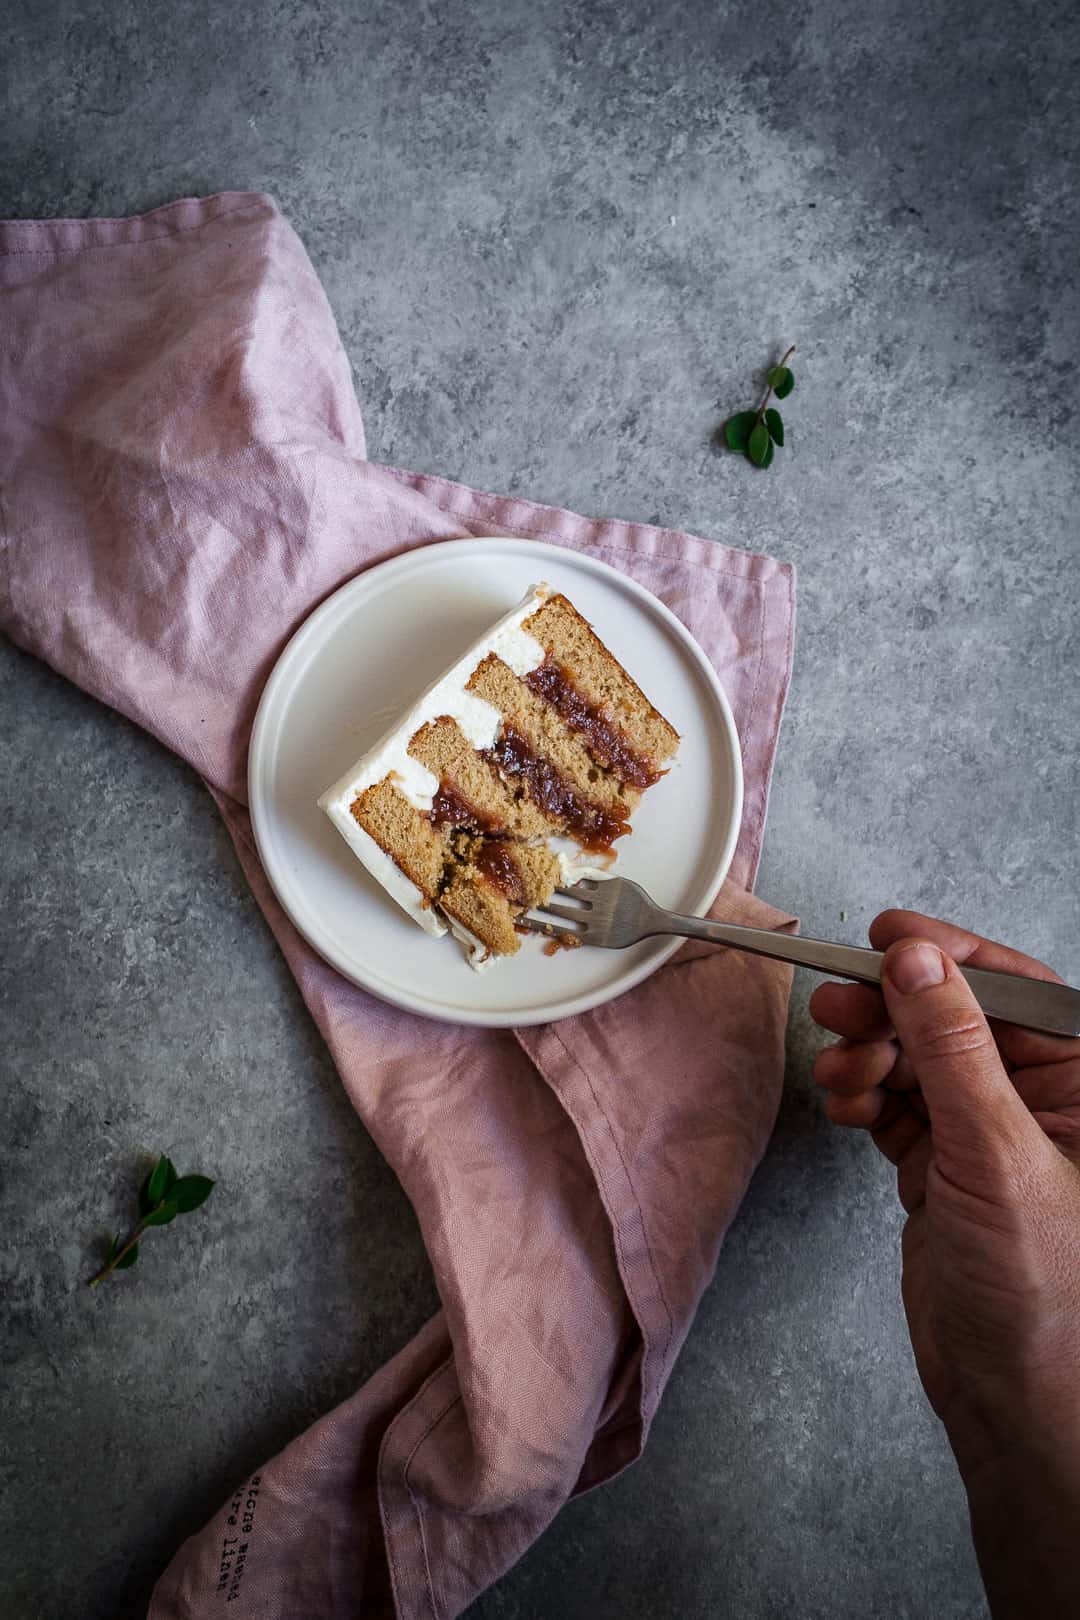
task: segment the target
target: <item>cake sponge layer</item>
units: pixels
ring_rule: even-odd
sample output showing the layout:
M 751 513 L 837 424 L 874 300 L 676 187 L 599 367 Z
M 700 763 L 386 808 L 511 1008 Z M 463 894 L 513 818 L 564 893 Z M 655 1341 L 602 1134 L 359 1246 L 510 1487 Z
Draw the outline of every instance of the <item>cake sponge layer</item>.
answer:
M 415 884 L 427 902 L 459 925 L 487 950 L 499 954 L 514 954 L 521 943 L 514 924 L 527 908 L 548 901 L 561 874 L 560 858 L 545 845 L 520 842 L 500 833 L 478 830 L 476 823 L 439 821 L 435 811 L 420 812 L 390 779 L 367 788 L 354 802 L 352 813 L 358 825 Z
M 535 692 L 495 656 L 484 659 L 470 680 L 468 689 L 496 708 L 504 722 L 525 738 L 532 751 L 548 760 L 583 801 L 624 816 L 637 804 L 640 795 L 595 760 L 584 743 L 546 700 Z
M 441 882 L 446 855 L 446 839 L 444 833 L 426 816 L 417 810 L 400 790 L 391 775 L 365 789 L 353 802 L 351 812 L 353 819 L 397 865 L 420 891 L 428 904 L 435 899 Z
M 586 701 L 593 715 L 583 714 L 584 734 L 591 736 L 595 750 L 598 732 L 604 733 L 614 726 L 621 735 L 614 748 L 600 743 L 601 757 L 618 772 L 619 740 L 625 751 L 638 756 L 644 769 L 633 771 L 630 778 L 642 786 L 655 777 L 676 751 L 680 740 L 677 732 L 658 711 L 567 598 L 560 594 L 550 597 L 521 627 L 543 647 L 547 660 Z M 535 689 L 544 685 L 539 671 L 524 678 Z
M 551 830 L 545 816 L 528 799 L 516 795 L 500 776 L 496 768 L 476 751 L 454 719 L 442 716 L 417 732 L 409 742 L 409 754 L 429 769 L 440 782 L 432 801 L 436 818 L 448 824 L 490 832 L 499 832 L 523 839 L 544 838 Z
M 525 910 L 548 902 L 561 873 L 559 858 L 546 848 L 480 838 L 458 848 L 439 902 L 446 914 L 499 955 L 512 955 L 520 948 L 520 935 L 515 925 Z

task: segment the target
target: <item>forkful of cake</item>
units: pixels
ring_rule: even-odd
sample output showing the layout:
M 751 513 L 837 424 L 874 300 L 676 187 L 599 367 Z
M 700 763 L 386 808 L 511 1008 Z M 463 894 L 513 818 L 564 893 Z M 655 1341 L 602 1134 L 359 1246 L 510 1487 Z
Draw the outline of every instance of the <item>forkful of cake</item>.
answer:
M 601 879 L 583 878 L 573 886 L 554 890 L 557 899 L 544 904 L 540 915 L 530 912 L 518 919 L 517 928 L 544 935 L 561 943 L 622 950 L 652 936 L 673 935 L 707 941 L 868 985 L 879 986 L 884 953 L 870 949 L 678 914 L 659 907 L 639 885 L 621 876 Z M 1036 1030 L 1070 1036 L 1080 1036 L 1080 990 L 1066 985 L 961 965 L 960 970 L 986 1015 Z

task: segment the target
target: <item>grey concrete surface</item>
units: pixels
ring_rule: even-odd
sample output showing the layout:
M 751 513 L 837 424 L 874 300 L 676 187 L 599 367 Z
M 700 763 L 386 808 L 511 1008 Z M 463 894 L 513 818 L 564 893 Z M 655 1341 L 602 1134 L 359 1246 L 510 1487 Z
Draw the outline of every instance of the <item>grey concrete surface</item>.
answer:
M 353 359 L 373 456 L 602 514 L 652 519 L 779 554 L 799 566 L 797 667 L 783 735 L 759 890 L 801 914 L 805 929 L 857 940 L 878 908 L 897 901 L 950 915 L 1030 949 L 1080 979 L 1072 874 L 1076 855 L 1076 197 L 1080 15 L 1063 3 L 814 0 L 809 6 L 615 3 L 392 4 L 315 0 L 252 4 L 10 1 L 0 22 L 0 215 L 127 214 L 185 194 L 251 186 L 275 193 L 310 247 Z M 373 1371 L 434 1308 L 433 1285 L 407 1201 L 349 1108 L 204 794 L 189 772 L 145 737 L 6 644 L 0 645 L 0 921 L 4 1183 L 2 1603 L 5 1620 L 135 1620 L 164 1561 L 242 1475 Z M 956 1475 L 917 1387 L 898 1300 L 898 1214 L 889 1175 L 866 1143 L 828 1130 L 809 1082 L 815 1035 L 800 982 L 793 1005 L 786 1098 L 776 1138 L 727 1246 L 640 1466 L 574 1506 L 473 1613 L 484 1620 L 971 1619 L 985 1613 Z M 160 1145 L 221 1182 L 206 1212 L 160 1235 L 139 1274 L 99 1298 L 80 1286 L 146 1152 Z M 763 364 L 786 341 L 799 343 L 787 447 L 767 475 L 712 448 L 718 420 L 753 399 Z

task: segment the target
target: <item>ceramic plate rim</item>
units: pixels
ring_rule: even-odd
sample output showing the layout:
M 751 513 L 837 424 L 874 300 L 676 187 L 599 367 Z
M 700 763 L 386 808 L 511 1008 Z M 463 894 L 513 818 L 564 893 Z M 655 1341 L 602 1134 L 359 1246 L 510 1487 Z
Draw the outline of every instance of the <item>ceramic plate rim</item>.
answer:
M 259 859 L 274 894 L 294 927 L 317 954 L 346 980 L 389 1004 L 439 1021 L 490 1028 L 527 1027 L 558 1021 L 592 1009 L 629 991 L 661 967 L 684 942 L 677 937 L 657 945 L 641 959 L 600 987 L 517 1012 L 510 1008 L 493 1011 L 463 1007 L 452 1009 L 382 980 L 375 974 L 358 974 L 336 948 L 333 935 L 293 900 L 288 877 L 277 860 L 272 839 L 272 795 L 262 787 L 272 785 L 277 733 L 282 728 L 276 710 L 318 649 L 318 633 L 323 623 L 339 612 L 343 596 L 364 591 L 376 577 L 381 581 L 398 572 L 407 572 L 434 551 L 465 556 L 495 542 L 521 555 L 536 557 L 541 570 L 544 559 L 565 564 L 566 558 L 608 580 L 656 615 L 695 663 L 713 700 L 730 758 L 733 794 L 730 821 L 717 861 L 702 893 L 690 908 L 691 914 L 704 916 L 715 899 L 730 868 L 741 827 L 744 789 L 741 749 L 730 702 L 715 668 L 688 628 L 668 606 L 635 579 L 586 552 L 544 541 L 494 534 L 426 543 L 363 569 L 341 585 L 306 616 L 279 655 L 261 693 L 251 734 L 247 773 L 249 813 Z M 434 943 L 417 929 L 417 945 Z

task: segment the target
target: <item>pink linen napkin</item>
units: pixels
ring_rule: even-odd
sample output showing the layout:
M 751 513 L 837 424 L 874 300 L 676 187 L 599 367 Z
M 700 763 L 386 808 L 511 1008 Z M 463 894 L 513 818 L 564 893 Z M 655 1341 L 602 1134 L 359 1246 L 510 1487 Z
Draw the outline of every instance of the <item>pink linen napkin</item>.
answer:
M 262 686 L 288 637 L 322 598 L 364 567 L 410 547 L 470 534 L 521 534 L 595 553 L 646 585 L 685 621 L 721 672 L 739 726 L 747 784 L 743 832 L 717 914 L 770 926 L 788 922 L 752 896 L 775 743 L 790 670 L 794 610 L 792 570 L 767 558 L 644 525 L 596 520 L 369 463 L 349 368 L 325 296 L 297 237 L 266 196 L 231 194 L 177 203 L 136 219 L 0 223 L 0 624 L 15 641 L 152 732 L 197 768 L 217 800 L 251 885 L 333 1054 L 351 1099 L 415 1205 L 443 1303 L 438 1316 L 372 1380 L 252 1477 L 178 1553 L 154 1591 L 150 1620 L 209 1620 L 221 1611 L 273 1620 L 342 1620 L 357 1615 L 450 1620 L 524 1551 L 571 1494 L 602 1482 L 636 1457 L 727 1230 L 769 1134 L 780 1092 L 788 970 L 695 944 L 625 998 L 542 1029 L 484 1031 L 428 1022 L 374 1000 L 339 977 L 297 935 L 273 897 L 254 851 L 245 792 L 246 743 Z

